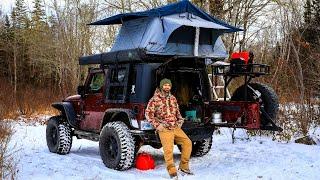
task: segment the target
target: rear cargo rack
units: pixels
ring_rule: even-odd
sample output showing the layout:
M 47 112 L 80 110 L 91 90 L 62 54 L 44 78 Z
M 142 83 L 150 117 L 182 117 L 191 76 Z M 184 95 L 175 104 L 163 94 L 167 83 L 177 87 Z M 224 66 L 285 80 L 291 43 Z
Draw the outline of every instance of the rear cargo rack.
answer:
M 247 88 L 249 83 L 252 79 L 253 78 L 261 76 L 270 74 L 270 65 L 262 64 L 245 64 L 232 63 L 228 64 L 222 64 L 216 65 L 218 64 L 212 64 L 211 67 L 213 76 L 212 77 L 211 81 L 214 82 L 214 76 L 223 76 L 224 82 L 224 101 L 228 100 L 227 99 L 227 88 L 233 78 L 242 76 L 244 77 L 245 85 L 245 93 L 244 95 L 246 101 L 247 97 Z
M 232 63 L 228 65 L 212 65 L 213 74 L 215 75 L 230 76 L 238 77 L 239 76 L 243 76 L 258 77 L 258 76 L 270 74 L 270 65 L 262 64 L 232 64 Z

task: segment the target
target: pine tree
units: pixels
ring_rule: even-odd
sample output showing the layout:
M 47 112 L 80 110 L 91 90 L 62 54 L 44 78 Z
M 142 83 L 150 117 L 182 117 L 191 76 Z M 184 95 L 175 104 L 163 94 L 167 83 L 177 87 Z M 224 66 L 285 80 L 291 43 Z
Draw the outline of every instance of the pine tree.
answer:
M 11 19 L 12 25 L 15 29 L 17 26 L 17 19 L 16 12 L 16 8 L 13 8 L 11 14 Z
M 311 2 L 310 0 L 306 0 L 306 3 L 304 7 L 305 9 L 304 16 L 304 20 L 307 25 L 308 26 L 311 22 L 312 17 L 311 6 Z
M 305 8 L 304 17 L 305 25 L 303 30 L 302 30 L 304 38 L 309 44 L 310 42 L 311 47 L 317 47 L 318 44 L 319 46 L 320 33 L 320 29 L 318 26 L 320 22 L 320 0 L 307 0 L 304 7 Z
M 32 16 L 31 21 L 32 27 L 38 29 L 45 24 L 45 14 L 44 7 L 41 2 L 41 0 L 34 0 L 34 10 L 32 12 Z
M 320 23 L 320 0 L 313 0 L 312 3 L 312 12 L 314 20 L 317 25 Z
M 10 28 L 10 21 L 8 15 L 5 15 L 5 24 L 4 24 L 6 28 Z
M 23 0 L 16 0 L 15 4 L 15 8 L 14 8 L 12 13 L 15 17 L 15 27 L 18 28 L 22 29 L 24 28 L 28 28 L 30 24 L 29 21 L 29 19 L 27 13 L 27 9 L 25 5 L 25 1 Z
M 311 10 L 313 17 L 312 16 L 314 24 L 313 29 L 314 47 L 318 47 L 320 44 L 320 30 L 319 26 L 320 20 L 320 0 L 314 0 L 312 1 Z

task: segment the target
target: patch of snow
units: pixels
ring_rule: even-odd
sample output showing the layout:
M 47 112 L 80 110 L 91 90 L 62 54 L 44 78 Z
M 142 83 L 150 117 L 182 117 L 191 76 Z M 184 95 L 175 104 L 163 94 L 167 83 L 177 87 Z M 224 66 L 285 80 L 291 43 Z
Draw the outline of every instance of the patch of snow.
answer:
M 272 141 L 270 137 L 252 137 L 248 140 L 246 135 L 240 130 L 235 132 L 236 139 L 234 144 L 232 144 L 231 133 L 230 129 L 225 128 L 221 128 L 221 134 L 213 134 L 213 143 L 211 151 L 203 157 L 191 158 L 190 164 L 192 171 L 196 174 L 193 176 L 181 176 L 180 179 L 195 180 L 230 179 L 301 179 L 316 180 L 320 179 L 320 146 L 311 146 L 292 143 L 284 143 Z M 144 180 L 151 179 L 169 179 L 163 157 L 162 149 L 155 149 L 149 146 L 143 146 L 139 151 L 150 153 L 154 157 L 156 164 L 155 170 L 142 171 L 132 168 L 126 171 L 117 171 L 105 167 L 100 157 L 98 142 L 94 142 L 86 140 L 73 138 L 73 145 L 70 153 L 66 155 L 60 155 L 49 152 L 46 143 L 46 126 L 42 125 L 30 126 L 25 124 L 15 123 L 14 126 L 15 132 L 11 145 L 16 144 L 19 150 L 16 155 L 16 159 L 18 162 L 18 179 L 37 179 L 41 180 L 46 179 L 82 179 L 140 179 Z M 174 156 L 176 167 L 179 163 L 180 153 L 175 145 Z

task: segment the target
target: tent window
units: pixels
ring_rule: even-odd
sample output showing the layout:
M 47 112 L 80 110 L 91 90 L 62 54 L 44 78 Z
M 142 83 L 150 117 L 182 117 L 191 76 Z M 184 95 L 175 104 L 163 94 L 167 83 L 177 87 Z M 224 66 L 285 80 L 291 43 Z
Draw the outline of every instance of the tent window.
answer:
M 199 43 L 200 45 L 204 44 L 208 45 L 210 44 L 211 46 L 212 42 L 212 29 L 204 28 L 200 28 L 200 32 Z
M 182 26 L 178 28 L 169 36 L 168 43 L 188 44 L 194 44 L 195 28 L 193 27 L 186 26 Z
M 187 44 L 193 45 L 194 44 L 195 32 L 195 27 L 186 26 L 182 26 L 178 28 L 169 36 L 168 43 Z M 200 31 L 199 44 L 208 44 L 206 45 L 212 44 L 212 29 L 204 28 L 200 28 Z

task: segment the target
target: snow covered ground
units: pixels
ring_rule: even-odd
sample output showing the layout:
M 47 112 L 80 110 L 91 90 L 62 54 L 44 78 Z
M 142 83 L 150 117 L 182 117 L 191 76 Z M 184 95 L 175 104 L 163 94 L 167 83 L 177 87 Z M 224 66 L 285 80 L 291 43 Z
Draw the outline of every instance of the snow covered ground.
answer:
M 200 180 L 224 179 L 228 180 L 233 179 L 296 179 L 320 180 L 320 146 L 311 146 L 292 143 L 286 144 L 274 141 L 267 137 L 256 137 L 249 140 L 242 140 L 238 139 L 232 144 L 230 129 L 223 129 L 222 134 L 213 136 L 213 145 L 211 151 L 203 157 L 196 158 L 192 158 L 190 164 L 195 176 L 181 176 L 180 179 L 202 179 Z M 101 159 L 99 153 L 98 143 L 86 140 L 73 139 L 73 145 L 70 154 L 66 155 L 61 155 L 50 153 L 47 147 L 45 137 L 45 126 L 41 125 L 29 125 L 25 123 L 15 123 L 14 128 L 16 132 L 13 137 L 12 144 L 16 145 L 15 149 L 18 150 L 16 157 L 18 164 L 18 179 L 83 179 L 87 180 L 92 179 L 123 179 L 127 180 L 144 179 L 169 179 L 162 154 L 162 149 L 155 149 L 149 146 L 143 146 L 140 151 L 151 153 L 156 161 L 156 166 L 155 170 L 141 171 L 134 168 L 122 172 L 106 168 Z M 178 166 L 180 155 L 179 151 L 176 146 L 174 153 L 176 165 Z M 242 130 L 240 130 L 237 136 L 243 136 Z

